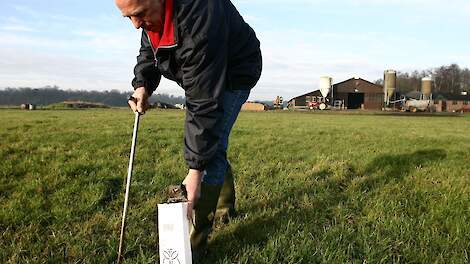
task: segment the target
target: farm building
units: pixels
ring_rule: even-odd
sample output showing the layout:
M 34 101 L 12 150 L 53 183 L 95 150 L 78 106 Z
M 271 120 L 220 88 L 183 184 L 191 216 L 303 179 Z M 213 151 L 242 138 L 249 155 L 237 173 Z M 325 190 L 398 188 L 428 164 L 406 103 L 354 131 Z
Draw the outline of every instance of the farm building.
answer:
M 459 112 L 461 111 L 470 112 L 470 97 L 467 93 L 463 93 L 459 95 L 439 93 L 434 95 L 434 108 L 436 112 Z
M 244 103 L 241 110 L 244 111 L 264 111 L 268 110 L 268 106 L 266 104 L 254 102 L 247 102 L 245 103 Z
M 384 102 L 384 90 L 383 86 L 375 84 L 360 78 L 352 78 L 333 85 L 332 90 L 329 94 L 327 100 L 331 102 L 340 102 L 342 108 L 349 109 L 381 110 Z M 289 102 L 289 107 L 292 109 L 297 109 L 306 108 L 309 102 L 316 100 L 321 100 L 322 96 L 319 90 L 293 98 Z M 331 100 L 331 96 L 333 96 L 333 100 Z
M 353 78 L 333 85 L 333 92 L 334 100 L 340 100 L 344 102 L 344 107 L 347 109 L 358 109 L 377 110 L 381 110 L 383 106 L 384 100 L 384 91 L 383 86 L 375 84 L 360 78 Z
M 317 102 L 321 101 L 323 97 L 320 91 L 321 90 L 315 90 L 317 91 L 310 92 L 299 96 L 292 99 L 288 102 L 288 108 L 291 109 L 303 109 L 307 108 L 308 102 Z
M 76 109 L 95 108 L 109 108 L 109 106 L 105 105 L 102 103 L 86 102 L 82 101 L 65 101 L 63 102 L 49 105 L 48 107 L 51 109 Z
M 169 109 L 181 109 L 179 108 L 174 105 L 163 102 L 160 102 L 158 101 L 154 103 L 151 107 L 152 108 Z
M 36 110 L 37 108 L 37 106 L 33 104 L 21 104 L 20 108 L 23 110 Z

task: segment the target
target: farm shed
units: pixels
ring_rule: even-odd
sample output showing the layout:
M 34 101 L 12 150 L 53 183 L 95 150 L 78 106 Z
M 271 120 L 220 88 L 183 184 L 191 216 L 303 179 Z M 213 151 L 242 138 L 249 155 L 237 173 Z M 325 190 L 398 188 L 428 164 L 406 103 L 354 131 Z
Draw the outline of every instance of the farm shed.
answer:
M 107 106 L 102 103 L 87 102 L 81 101 L 65 101 L 61 104 L 63 104 L 64 108 L 74 108 L 78 109 L 89 108 L 109 108 L 109 106 Z
M 158 101 L 154 103 L 151 107 L 152 108 L 169 109 L 181 109 L 179 108 L 174 105 L 163 102 L 160 102 Z
M 384 102 L 384 91 L 383 86 L 375 84 L 360 78 L 352 78 L 333 85 L 333 89 L 328 95 L 328 101 L 333 102 L 330 97 L 333 95 L 335 101 L 341 101 L 346 109 L 355 109 L 378 110 L 382 109 Z M 322 99 L 321 91 L 317 90 L 294 98 L 289 101 L 289 108 L 294 109 L 298 109 L 307 108 L 308 101 L 309 102 Z
M 288 102 L 288 108 L 291 109 L 308 109 L 307 104 L 312 101 L 316 102 L 320 101 L 323 97 L 320 91 L 321 90 L 315 90 L 317 91 L 310 92 L 299 96 L 292 99 Z
M 247 102 L 245 103 L 244 103 L 241 110 L 244 111 L 264 111 L 268 110 L 268 106 L 262 103 L 252 102 Z
M 383 106 L 384 102 L 384 91 L 383 86 L 375 84 L 363 79 L 359 78 L 352 78 L 347 80 L 333 85 L 333 92 L 334 100 L 340 100 L 344 102 L 344 106 L 348 109 L 381 110 Z
M 463 111 L 470 112 L 470 97 L 467 93 L 463 93 L 459 95 L 442 93 L 437 93 L 439 94 L 434 94 L 434 108 L 436 112 L 458 112 Z

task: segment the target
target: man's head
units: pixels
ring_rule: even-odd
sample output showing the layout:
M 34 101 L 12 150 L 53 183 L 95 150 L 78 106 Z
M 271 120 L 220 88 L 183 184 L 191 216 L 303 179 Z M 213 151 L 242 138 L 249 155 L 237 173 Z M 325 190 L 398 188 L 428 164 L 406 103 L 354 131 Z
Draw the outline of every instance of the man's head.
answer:
M 159 32 L 163 29 L 164 9 L 164 0 L 115 0 L 116 5 L 120 10 L 123 16 L 129 18 L 137 29 L 142 28 L 146 30 L 155 32 Z

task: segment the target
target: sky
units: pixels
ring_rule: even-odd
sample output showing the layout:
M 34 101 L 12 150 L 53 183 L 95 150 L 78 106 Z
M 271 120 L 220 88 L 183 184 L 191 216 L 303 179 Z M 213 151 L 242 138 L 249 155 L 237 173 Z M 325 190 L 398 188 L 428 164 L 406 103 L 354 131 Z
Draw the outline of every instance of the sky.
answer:
M 332 76 L 334 84 L 353 77 L 359 77 L 372 81 L 382 78 L 384 69 L 393 69 L 401 71 L 423 70 L 453 63 L 470 68 L 470 18 L 470 0 L 238 0 L 232 0 L 234 4 L 248 23 L 254 28 L 261 43 L 264 64 L 262 76 L 258 84 L 252 91 L 250 100 L 271 100 L 279 95 L 287 99 L 318 89 L 319 77 Z M 47 0 L 0 0 L 0 88 L 11 87 L 40 87 L 56 85 L 63 89 L 133 91 L 130 83 L 140 43 L 140 32 L 134 28 L 128 19 L 122 17 L 113 0 Z M 184 96 L 184 91 L 172 82 L 163 80 L 156 92 Z

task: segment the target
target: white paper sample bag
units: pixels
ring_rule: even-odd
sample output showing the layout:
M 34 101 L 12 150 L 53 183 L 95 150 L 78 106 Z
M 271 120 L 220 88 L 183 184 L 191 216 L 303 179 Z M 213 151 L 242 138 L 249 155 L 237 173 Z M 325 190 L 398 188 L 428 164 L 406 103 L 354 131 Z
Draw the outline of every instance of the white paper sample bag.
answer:
M 158 222 L 159 246 L 160 264 L 192 264 L 190 238 L 189 222 L 187 216 L 187 203 L 175 203 L 171 204 L 158 204 Z

